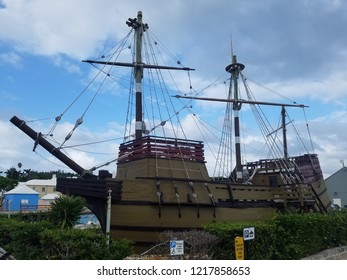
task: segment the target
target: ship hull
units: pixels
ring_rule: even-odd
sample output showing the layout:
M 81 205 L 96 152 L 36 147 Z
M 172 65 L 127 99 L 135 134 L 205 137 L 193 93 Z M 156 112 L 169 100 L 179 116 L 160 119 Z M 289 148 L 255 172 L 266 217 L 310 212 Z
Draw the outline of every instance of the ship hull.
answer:
M 196 207 L 182 207 L 181 212 L 181 217 L 179 217 L 177 206 L 168 206 L 163 209 L 159 218 L 157 206 L 123 205 L 113 205 L 111 217 L 111 232 L 112 238 L 117 239 L 127 238 L 135 241 L 139 244 L 145 244 L 158 242 L 158 233 L 165 231 L 172 231 L 174 232 L 195 229 L 201 229 L 204 225 L 215 222 L 233 222 L 256 221 L 265 219 L 274 215 L 275 209 L 270 207 L 250 208 L 231 208 L 221 207 L 216 209 L 214 214 L 214 210 L 206 207 L 200 209 L 200 217 L 197 216 L 197 211 Z
M 80 195 L 86 198 L 87 205 L 97 216 L 104 231 L 106 230 L 106 219 L 110 219 L 110 233 L 113 238 L 118 239 L 125 238 L 133 240 L 139 244 L 154 243 L 158 241 L 158 233 L 165 231 L 180 231 L 192 229 L 202 229 L 204 225 L 216 222 L 251 222 L 263 220 L 274 216 L 276 212 L 291 209 L 306 211 L 326 212 L 329 207 L 329 201 L 323 179 L 317 155 L 314 154 L 292 157 L 284 169 L 283 164 L 284 159 L 267 159 L 249 163 L 243 167 L 244 173 L 243 183 L 238 183 L 232 180 L 232 176 L 228 178 L 210 178 L 205 164 L 202 142 L 196 141 L 177 139 L 164 140 L 157 137 L 144 137 L 143 139 L 125 143 L 120 146 L 117 174 L 114 179 L 108 172 L 101 172 L 97 178 L 63 179 L 57 179 L 57 190 L 65 194 L 71 194 Z M 108 194 L 111 199 L 111 214 L 106 217 Z
M 310 184 L 285 184 L 269 185 L 269 181 L 280 175 L 273 169 L 256 175 L 253 180 L 259 184 L 239 184 L 221 180 L 213 180 L 204 176 L 197 176 L 187 179 L 178 174 L 174 177 L 156 177 L 150 172 L 155 160 L 147 158 L 126 163 L 126 166 L 120 166 L 118 178 L 78 179 L 58 179 L 57 190 L 67 194 L 81 195 L 86 198 L 87 205 L 97 216 L 103 229 L 106 230 L 107 193 L 111 190 L 110 234 L 113 239 L 120 239 L 125 238 L 135 241 L 137 245 L 153 244 L 159 241 L 158 234 L 164 231 L 181 231 L 193 229 L 202 229 L 204 225 L 216 222 L 255 222 L 270 218 L 280 211 L 285 211 L 290 208 L 302 211 L 309 211 L 326 212 L 330 203 L 323 180 L 320 176 L 311 179 Z M 202 164 L 190 174 L 198 173 L 203 170 L 204 164 Z

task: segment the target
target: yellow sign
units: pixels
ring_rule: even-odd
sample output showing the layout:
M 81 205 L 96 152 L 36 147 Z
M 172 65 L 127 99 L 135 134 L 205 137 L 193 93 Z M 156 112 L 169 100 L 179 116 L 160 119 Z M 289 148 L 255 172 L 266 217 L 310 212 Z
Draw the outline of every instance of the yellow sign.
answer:
M 236 237 L 235 240 L 235 252 L 236 260 L 244 260 L 244 241 L 243 237 Z

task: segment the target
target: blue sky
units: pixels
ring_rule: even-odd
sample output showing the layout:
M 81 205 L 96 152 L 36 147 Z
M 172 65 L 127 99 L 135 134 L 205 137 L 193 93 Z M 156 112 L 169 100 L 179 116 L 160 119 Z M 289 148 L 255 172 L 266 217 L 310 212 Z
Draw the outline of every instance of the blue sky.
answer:
M 46 118 L 60 114 L 83 89 L 94 71 L 90 65 L 82 64 L 80 60 L 98 56 L 102 51 L 126 35 L 129 30 L 124 22 L 130 17 L 136 17 L 137 11 L 142 10 L 145 22 L 149 24 L 151 31 L 163 41 L 185 65 L 196 69 L 191 78 L 195 88 L 202 88 L 224 74 L 224 68 L 230 61 L 230 35 L 239 61 L 246 65 L 244 73 L 247 77 L 280 93 L 289 99 L 310 106 L 306 112 L 315 151 L 319 155 L 323 172 L 326 176 L 335 172 L 342 167 L 340 160 L 347 160 L 347 38 L 344 33 L 344 28 L 347 24 L 347 2 L 340 0 L 267 0 L 263 1 L 251 0 L 240 1 L 226 0 L 207 1 L 179 0 L 166 1 L 154 0 L 119 1 L 107 0 L 63 0 L 59 1 L 35 0 L 0 0 L 0 136 L 0 171 L 4 171 L 20 162 L 27 168 L 35 170 L 69 170 L 44 153 L 39 155 L 32 152 L 33 142 L 10 123 L 9 119 L 14 115 L 27 120 Z M 93 117 L 88 115 L 79 137 L 96 140 L 116 138 L 123 136 L 124 106 L 120 105 L 126 98 L 122 90 L 115 88 L 104 93 L 96 102 L 98 106 L 92 107 Z M 70 155 L 87 166 L 93 166 L 99 162 L 99 149 L 90 154 L 74 152 Z M 199 103 L 198 111 L 203 116 L 215 116 L 213 111 L 221 108 Z M 117 143 L 106 143 L 102 150 L 117 151 Z M 65 132 L 69 130 L 75 121 L 64 121 Z M 46 124 L 41 121 L 36 129 L 47 129 Z M 101 160 L 113 157 L 111 152 Z M 218 86 L 206 94 L 212 95 Z M 254 88 L 256 96 L 264 93 L 260 89 L 258 94 Z M 294 114 L 294 119 L 302 117 Z

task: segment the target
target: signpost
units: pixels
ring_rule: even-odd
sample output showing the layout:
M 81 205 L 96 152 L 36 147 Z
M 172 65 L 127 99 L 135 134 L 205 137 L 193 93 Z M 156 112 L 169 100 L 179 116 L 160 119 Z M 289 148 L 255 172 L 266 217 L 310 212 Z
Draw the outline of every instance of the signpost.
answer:
M 249 246 L 249 241 L 255 239 L 255 228 L 253 227 L 243 228 L 243 240 L 248 242 L 245 242 L 245 248 L 246 254 L 245 254 L 247 259 L 250 259 L 250 256 L 248 248 Z
M 244 228 L 243 231 L 243 238 L 245 241 L 249 240 L 253 240 L 255 237 L 255 228 L 253 227 L 247 227 L 249 228 Z
M 184 253 L 184 240 L 171 240 L 170 243 L 170 255 L 174 256 L 183 255 Z
M 236 237 L 235 240 L 235 252 L 236 260 L 244 260 L 244 241 L 243 237 Z

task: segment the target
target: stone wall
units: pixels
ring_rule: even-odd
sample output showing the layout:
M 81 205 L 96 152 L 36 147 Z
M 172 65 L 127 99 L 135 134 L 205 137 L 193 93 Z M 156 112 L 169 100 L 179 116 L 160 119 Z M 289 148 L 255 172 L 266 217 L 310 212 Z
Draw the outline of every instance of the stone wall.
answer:
M 308 257 L 303 259 L 304 260 L 347 260 L 347 246 L 340 246 L 342 247 L 338 247 L 330 249 L 325 250 L 319 253 Z

